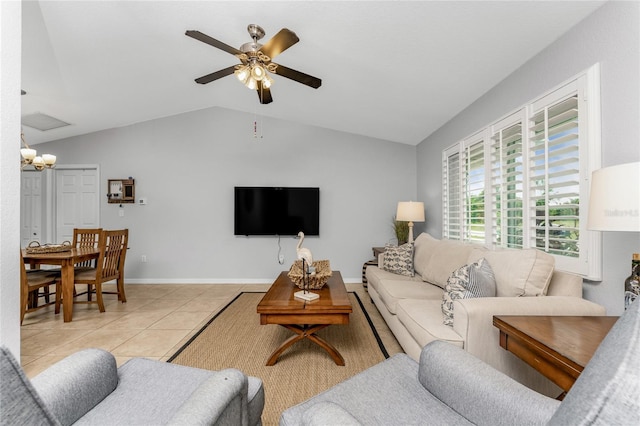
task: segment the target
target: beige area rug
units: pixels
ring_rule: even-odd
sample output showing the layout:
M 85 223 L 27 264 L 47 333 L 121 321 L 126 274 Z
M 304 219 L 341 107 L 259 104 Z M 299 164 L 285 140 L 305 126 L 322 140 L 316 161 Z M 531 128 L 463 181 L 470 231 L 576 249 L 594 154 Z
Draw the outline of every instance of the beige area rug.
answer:
M 261 325 L 255 308 L 265 293 L 242 293 L 218 314 L 167 362 L 212 370 L 237 368 L 246 374 L 262 378 L 265 390 L 265 406 L 262 419 L 264 425 L 277 425 L 282 411 L 317 394 L 367 368 L 384 360 L 388 355 L 357 295 L 349 292 L 353 309 L 349 325 L 334 325 L 321 330 L 318 334 L 335 346 L 345 359 L 345 366 L 337 366 L 323 349 L 306 339 L 295 344 L 284 352 L 274 366 L 268 367 L 264 364 L 272 352 L 293 333 L 278 325 Z

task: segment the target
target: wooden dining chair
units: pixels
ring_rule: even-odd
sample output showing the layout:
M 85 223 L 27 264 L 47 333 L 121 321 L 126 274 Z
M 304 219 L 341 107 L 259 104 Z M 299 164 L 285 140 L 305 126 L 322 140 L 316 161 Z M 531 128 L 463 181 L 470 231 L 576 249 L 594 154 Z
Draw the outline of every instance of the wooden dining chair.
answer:
M 73 237 L 73 246 L 77 248 L 83 248 L 87 247 L 94 248 L 98 248 L 100 244 L 100 240 L 103 228 L 74 228 Z M 92 259 L 75 265 L 75 275 L 87 269 L 96 267 L 97 259 Z M 87 291 L 78 293 L 74 285 L 74 297 L 81 295 L 87 294 L 87 300 L 92 301 L 92 295 L 91 286 L 88 285 Z
M 124 264 L 128 240 L 128 229 L 122 230 L 102 230 L 100 234 L 99 241 L 100 254 L 97 260 L 95 268 L 84 268 L 78 271 L 75 275 L 74 284 L 88 284 L 88 294 L 96 293 L 96 300 L 91 300 L 90 296 L 87 301 L 75 300 L 75 296 L 73 303 L 82 304 L 90 304 L 94 303 L 98 304 L 100 312 L 105 312 L 103 298 L 103 294 L 117 294 L 119 302 L 126 302 L 126 297 L 124 291 Z M 116 292 L 103 292 L 102 284 L 113 280 L 117 280 Z M 62 298 L 60 286 L 56 288 L 56 312 L 59 312 L 59 308 Z
M 108 231 L 108 240 L 107 244 L 111 244 L 116 252 L 119 246 L 119 256 L 117 262 L 117 266 L 118 278 L 116 278 L 116 292 L 107 291 L 103 291 L 103 294 L 118 294 L 118 300 L 122 303 L 126 303 L 126 299 L 124 283 L 124 273 L 126 254 L 128 247 L 128 229 Z
M 21 276 L 20 283 L 21 287 L 20 298 L 21 307 L 20 312 L 21 316 L 20 324 L 22 324 L 26 313 L 35 311 L 57 302 L 49 300 L 49 285 L 56 285 L 56 281 L 60 276 L 60 270 L 33 270 L 27 271 L 21 251 L 20 254 Z M 38 302 L 39 297 L 45 297 L 45 303 L 41 305 Z M 41 294 L 39 289 L 44 289 L 45 292 Z
M 73 239 L 73 246 L 77 248 L 90 247 L 96 248 L 99 247 L 99 239 L 103 228 L 74 228 Z M 76 265 L 77 268 L 86 267 L 95 267 L 95 260 L 90 260 Z

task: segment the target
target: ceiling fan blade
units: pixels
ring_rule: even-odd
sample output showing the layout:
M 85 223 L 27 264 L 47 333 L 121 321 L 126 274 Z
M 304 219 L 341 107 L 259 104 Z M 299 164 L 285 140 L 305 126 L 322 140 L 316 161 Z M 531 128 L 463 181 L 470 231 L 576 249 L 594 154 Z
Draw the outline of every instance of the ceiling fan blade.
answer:
M 262 104 L 268 104 L 272 102 L 273 101 L 270 90 L 271 89 L 262 87 L 262 83 L 260 82 L 257 88 L 258 97 L 259 97 L 261 105 Z
M 185 35 L 189 36 L 195 39 L 210 45 L 227 52 L 233 55 L 241 55 L 244 53 L 239 50 L 222 42 L 211 37 L 199 31 L 193 30 L 187 30 Z
M 278 64 L 276 63 L 277 67 L 274 73 L 293 80 L 311 87 L 316 89 L 320 87 L 322 83 L 322 80 L 318 78 L 309 75 Z
M 235 70 L 235 65 L 230 67 L 226 68 L 204 76 L 195 79 L 196 82 L 200 84 L 206 84 L 216 80 L 225 76 L 233 74 Z
M 291 31 L 286 28 L 283 28 L 265 44 L 261 47 L 260 51 L 272 59 L 299 41 L 299 39 L 295 33 Z

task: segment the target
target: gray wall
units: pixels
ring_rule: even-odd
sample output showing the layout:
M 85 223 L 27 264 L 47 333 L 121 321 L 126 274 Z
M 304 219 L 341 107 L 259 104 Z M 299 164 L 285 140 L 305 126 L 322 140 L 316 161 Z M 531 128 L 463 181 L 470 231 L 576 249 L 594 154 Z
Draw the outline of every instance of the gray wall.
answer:
M 425 140 L 418 147 L 418 197 L 426 203 L 428 219 L 425 230 L 437 236 L 441 235 L 442 228 L 441 153 L 443 149 L 582 71 L 599 62 L 601 66 L 602 132 L 602 167 L 640 160 L 640 2 L 609 2 L 535 57 Z M 585 282 L 585 297 L 605 306 L 609 315 L 619 315 L 623 310 L 623 282 L 630 272 L 631 253 L 640 251 L 640 235 L 636 233 L 609 233 L 603 233 L 603 282 Z
M 237 237 L 233 235 L 233 186 L 311 186 L 320 188 L 320 237 L 306 237 L 304 245 L 312 251 L 315 259 L 329 259 L 333 270 L 340 270 L 345 280 L 360 282 L 362 263 L 372 257 L 371 247 L 381 245 L 393 238 L 391 223 L 397 202 L 416 198 L 416 147 L 267 118 L 257 118 L 262 125 L 262 138 L 254 138 L 253 129 L 254 115 L 217 108 L 212 108 L 39 145 L 38 149 L 57 154 L 60 165 L 79 164 L 100 164 L 101 224 L 104 228 L 130 228 L 130 245 L 126 265 L 127 282 L 268 282 L 294 262 L 297 239 L 283 236 L 280 242 L 285 259 L 284 265 L 278 264 L 278 239 L 274 237 Z M 124 205 L 124 217 L 119 217 L 117 204 L 108 204 L 106 195 L 107 179 L 126 178 L 131 176 L 136 180 L 136 197 L 147 197 L 148 205 Z M 141 263 L 141 255 L 146 255 L 147 263 Z

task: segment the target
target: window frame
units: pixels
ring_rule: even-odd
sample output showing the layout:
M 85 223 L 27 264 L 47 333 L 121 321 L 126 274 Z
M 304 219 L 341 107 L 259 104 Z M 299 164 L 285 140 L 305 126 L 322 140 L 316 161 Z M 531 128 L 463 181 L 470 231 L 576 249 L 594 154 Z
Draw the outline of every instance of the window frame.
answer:
M 571 257 L 550 253 L 556 260 L 555 269 L 576 273 L 590 280 L 602 280 L 602 239 L 600 231 L 589 231 L 586 227 L 591 173 L 601 166 L 600 68 L 598 63 L 586 70 L 530 101 L 513 111 L 443 150 L 443 237 L 482 244 L 495 248 L 505 248 L 509 246 L 504 237 L 504 220 L 502 225 L 501 242 L 493 239 L 498 220 L 497 211 L 498 205 L 495 190 L 501 186 L 495 182 L 494 151 L 495 146 L 494 135 L 520 122 L 522 169 L 519 177 L 522 181 L 522 248 L 536 248 L 534 233 L 530 224 L 535 223 L 535 202 L 532 198 L 530 182 L 531 119 L 543 108 L 556 105 L 559 100 L 577 96 L 578 120 L 579 205 L 578 210 L 579 230 L 578 257 Z M 465 228 L 471 218 L 466 217 L 465 190 L 466 149 L 477 140 L 484 140 L 484 224 L 485 230 L 484 241 L 471 241 Z M 448 217 L 447 203 L 450 189 L 446 167 L 448 159 L 457 153 L 459 161 L 458 189 L 459 218 Z M 456 221 L 461 225 L 457 235 L 453 235 L 447 227 Z M 545 233 L 548 242 L 550 234 Z

